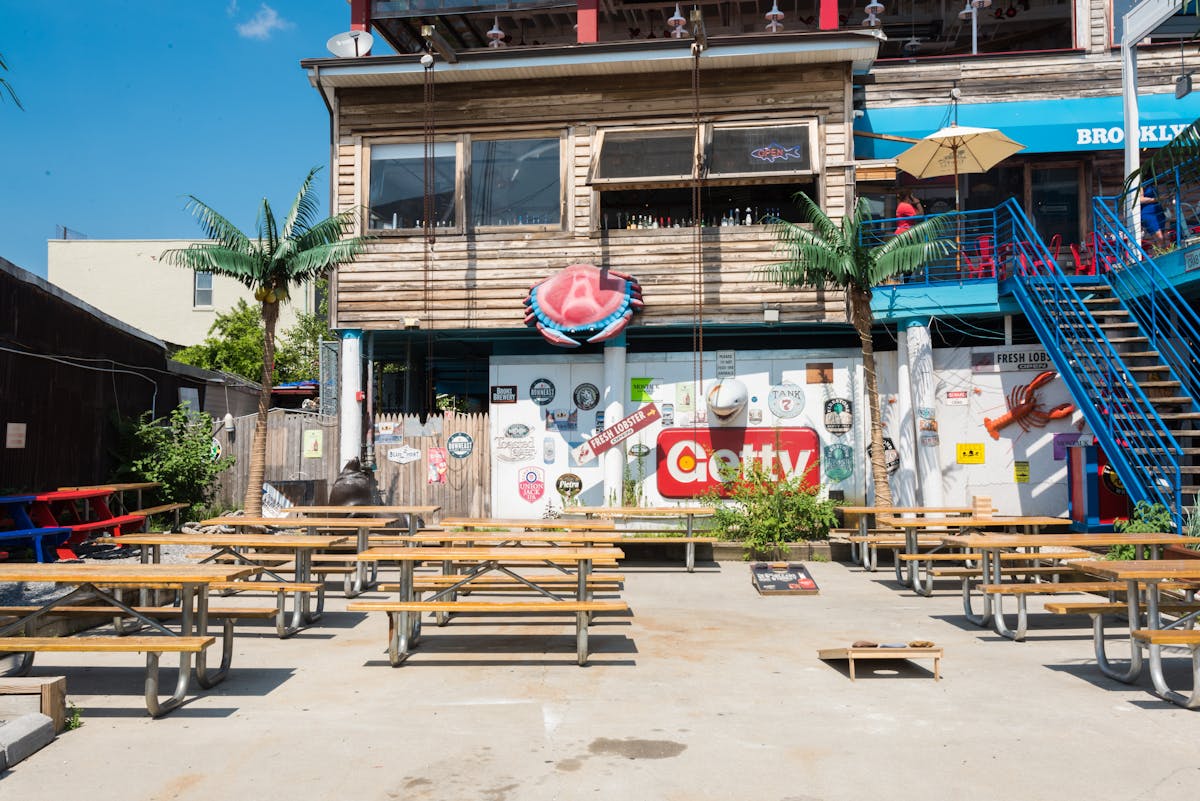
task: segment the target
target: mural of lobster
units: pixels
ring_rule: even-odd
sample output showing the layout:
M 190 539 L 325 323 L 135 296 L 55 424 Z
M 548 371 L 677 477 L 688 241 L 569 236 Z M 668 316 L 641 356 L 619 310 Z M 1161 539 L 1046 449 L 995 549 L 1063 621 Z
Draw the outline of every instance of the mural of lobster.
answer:
M 1056 376 L 1056 371 L 1045 371 L 1038 374 L 1031 383 L 1014 388 L 1007 399 L 1008 411 L 996 419 L 984 418 L 984 426 L 994 440 L 998 440 L 1000 430 L 1015 423 L 1027 432 L 1032 427 L 1044 427 L 1050 420 L 1063 418 L 1073 413 L 1075 409 L 1074 403 L 1063 403 L 1047 411 L 1042 410 L 1036 394 L 1036 390 L 1052 381 Z

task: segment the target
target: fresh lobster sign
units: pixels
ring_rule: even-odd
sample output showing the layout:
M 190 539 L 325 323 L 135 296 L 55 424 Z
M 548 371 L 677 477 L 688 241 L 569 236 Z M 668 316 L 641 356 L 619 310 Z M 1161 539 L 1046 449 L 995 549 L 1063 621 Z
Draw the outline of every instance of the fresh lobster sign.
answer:
M 802 486 L 813 487 L 818 485 L 820 478 L 820 442 L 816 431 L 807 427 L 787 428 L 725 428 L 703 429 L 676 428 L 663 430 L 657 438 L 657 488 L 661 496 L 668 498 L 688 498 L 698 496 L 714 488 L 721 490 L 724 482 L 743 473 L 751 464 L 758 463 L 766 471 L 783 479 L 800 478 Z

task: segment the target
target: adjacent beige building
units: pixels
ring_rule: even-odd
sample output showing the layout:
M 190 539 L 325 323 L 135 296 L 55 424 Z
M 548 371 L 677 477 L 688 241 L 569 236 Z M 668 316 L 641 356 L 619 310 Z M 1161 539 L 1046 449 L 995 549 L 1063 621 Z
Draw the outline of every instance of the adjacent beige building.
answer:
M 188 247 L 194 240 L 51 240 L 48 244 L 48 264 L 47 277 L 49 281 L 117 319 L 169 343 L 185 346 L 201 343 L 219 314 L 230 310 L 240 298 L 255 305 L 253 292 L 231 278 L 202 274 L 162 262 L 161 255 L 165 250 Z M 312 290 L 294 294 L 291 302 L 282 306 L 278 325 L 280 332 L 294 325 L 298 311 L 311 312 L 315 309 Z

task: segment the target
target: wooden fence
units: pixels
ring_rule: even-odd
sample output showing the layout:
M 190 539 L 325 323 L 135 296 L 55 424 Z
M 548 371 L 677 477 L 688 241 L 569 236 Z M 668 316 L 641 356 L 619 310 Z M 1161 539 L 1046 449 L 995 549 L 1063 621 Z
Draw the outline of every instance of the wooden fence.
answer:
M 377 442 L 375 446 L 376 480 L 383 502 L 393 504 L 442 506 L 442 515 L 489 516 L 491 485 L 489 419 L 488 414 L 450 414 L 428 418 L 424 424 L 414 415 L 379 415 L 376 419 Z M 313 503 L 323 503 L 341 468 L 338 457 L 338 425 L 336 417 L 274 410 L 269 417 L 265 481 L 282 486 L 301 481 L 314 483 Z M 224 454 L 232 454 L 236 460 L 235 467 L 223 474 L 216 498 L 226 506 L 240 508 L 244 497 L 255 421 L 254 414 L 236 419 L 233 435 L 220 430 L 216 436 Z M 430 447 L 447 447 L 447 438 L 459 432 L 471 437 L 471 454 L 460 458 L 450 454 L 446 459 L 445 482 L 429 483 Z
M 487 413 L 462 414 L 451 413 L 428 418 L 424 424 L 414 415 L 380 415 L 376 417 L 376 477 L 381 495 L 392 503 L 414 505 L 436 505 L 442 507 L 441 515 L 485 517 L 490 515 L 491 469 L 489 417 Z M 430 447 L 447 447 L 447 440 L 455 433 L 465 434 L 471 438 L 471 454 L 460 458 L 451 453 L 446 460 L 445 482 L 429 483 Z M 460 436 L 455 442 L 466 442 Z

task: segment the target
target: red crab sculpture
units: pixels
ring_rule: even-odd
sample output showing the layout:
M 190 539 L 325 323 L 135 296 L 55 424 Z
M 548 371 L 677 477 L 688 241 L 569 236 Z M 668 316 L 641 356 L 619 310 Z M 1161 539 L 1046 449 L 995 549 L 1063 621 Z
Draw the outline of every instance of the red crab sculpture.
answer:
M 1051 420 L 1066 417 L 1076 409 L 1072 403 L 1063 403 L 1047 411 L 1043 411 L 1035 394 L 1037 389 L 1053 380 L 1057 374 L 1053 371 L 1045 371 L 1038 374 L 1031 383 L 1014 388 L 1008 399 L 1008 412 L 995 419 L 984 418 L 984 426 L 994 440 L 999 440 L 999 430 L 1015 422 L 1026 432 L 1032 427 L 1043 427 Z
M 592 343 L 608 340 L 623 331 L 634 313 L 643 306 L 640 284 L 631 276 L 611 270 L 602 270 L 589 264 L 573 264 L 551 277 L 533 286 L 524 300 L 526 325 L 535 327 L 549 343 L 562 347 L 579 347 L 582 343 L 574 337 L 582 333 L 597 332 L 585 340 Z

